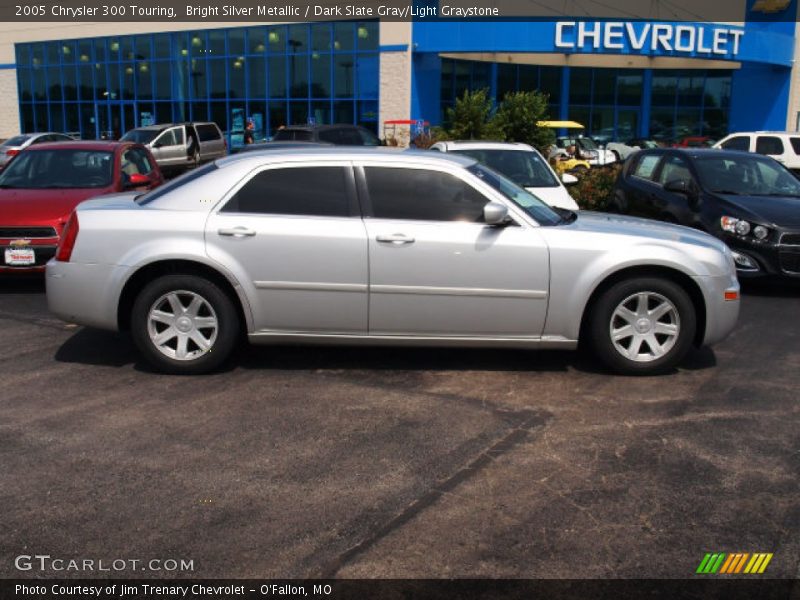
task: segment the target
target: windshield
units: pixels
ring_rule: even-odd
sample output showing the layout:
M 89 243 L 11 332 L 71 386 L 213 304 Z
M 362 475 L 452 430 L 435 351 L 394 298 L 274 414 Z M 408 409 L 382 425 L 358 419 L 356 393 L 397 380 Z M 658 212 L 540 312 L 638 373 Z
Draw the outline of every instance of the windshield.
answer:
M 149 192 L 140 195 L 135 198 L 136 202 L 141 205 L 146 205 L 174 190 L 193 181 L 211 171 L 217 169 L 216 165 L 213 161 L 203 166 L 192 170 L 185 173 L 163 185 Z
M 2 146 L 12 147 L 16 146 L 20 146 L 26 142 L 30 137 L 29 135 L 19 135 L 21 136 L 16 136 L 9 139 L 2 143 Z
M 536 152 L 521 150 L 475 149 L 454 150 L 454 154 L 463 154 L 471 157 L 488 166 L 492 169 L 501 173 L 521 187 L 547 187 L 551 188 L 560 186 L 558 181 L 544 161 Z
M 553 209 L 536 197 L 499 173 L 491 170 L 479 163 L 466 168 L 472 173 L 520 207 L 532 217 L 541 225 L 555 225 L 564 221 Z
M 112 182 L 113 160 L 113 152 L 93 151 L 70 149 L 58 150 L 28 150 L 21 153 L 0 173 L 0 188 L 44 189 L 49 188 L 100 188 L 110 186 Z
M 742 195 L 789 196 L 800 197 L 800 181 L 790 172 L 774 160 L 747 154 L 733 157 L 697 157 L 695 163 L 701 185 L 711 192 Z
M 149 144 L 161 132 L 160 130 L 140 129 L 135 129 L 127 132 L 121 139 L 121 141 L 125 141 L 143 144 L 144 145 Z

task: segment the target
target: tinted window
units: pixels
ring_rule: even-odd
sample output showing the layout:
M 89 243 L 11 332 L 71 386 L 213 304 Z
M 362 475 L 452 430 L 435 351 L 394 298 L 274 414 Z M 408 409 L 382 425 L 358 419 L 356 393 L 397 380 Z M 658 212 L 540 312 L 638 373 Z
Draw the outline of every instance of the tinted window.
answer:
M 795 153 L 796 154 L 800 155 L 800 138 L 795 137 L 791 137 L 790 140 L 793 149 Z
M 705 188 L 717 193 L 734 194 L 748 196 L 769 195 L 782 196 L 800 196 L 800 183 L 794 175 L 772 159 L 765 159 L 751 154 L 732 157 L 699 157 L 694 162 L 702 184 Z
M 341 134 L 341 130 L 333 129 L 329 129 L 327 130 L 321 130 L 319 133 L 319 140 L 325 142 L 333 144 L 340 145 L 347 143 L 344 142 Z
M 221 212 L 235 212 L 290 215 L 332 216 L 349 216 L 345 167 L 306 167 L 265 170 L 257 174 L 247 182 L 223 208 Z
M 362 139 L 358 132 L 355 128 L 340 128 L 338 131 L 341 145 L 360 146 L 363 144 Z
M 221 136 L 218 129 L 215 125 L 208 124 L 204 125 L 199 125 L 196 127 L 200 141 L 202 142 L 209 141 L 219 140 Z
M 453 151 L 457 154 L 463 154 L 471 157 L 501 173 L 522 187 L 559 187 L 558 181 L 544 161 L 536 152 L 515 150 L 470 149 Z
M 683 181 L 690 182 L 692 178 L 688 165 L 684 159 L 676 156 L 667 156 L 664 161 L 659 178 L 659 183 L 662 185 L 672 181 Z
M 483 221 L 483 208 L 490 200 L 460 179 L 450 174 L 431 170 L 397 168 L 365 167 L 370 200 L 374 217 L 386 219 L 402 219 L 436 221 L 459 221 L 478 222 Z
M 474 164 L 466 169 L 492 187 L 525 211 L 530 215 L 541 225 L 554 225 L 563 222 L 562 218 L 549 206 L 533 195 L 499 173 L 486 168 L 480 164 Z
M 642 156 L 634 167 L 631 174 L 636 177 L 649 180 L 652 180 L 657 165 L 662 155 L 653 154 Z
M 71 150 L 39 150 L 23 152 L 10 163 L 0 175 L 0 188 L 97 188 L 110 186 L 112 179 L 112 153 L 100 151 Z
M 721 147 L 728 150 L 732 150 L 749 151 L 750 139 L 744 136 L 738 136 L 730 139 L 721 144 Z
M 30 136 L 25 135 L 13 137 L 5 141 L 2 145 L 5 146 L 19 146 L 23 144 Z
M 284 128 L 277 131 L 273 137 L 273 141 L 312 141 L 313 137 L 312 132 L 308 130 L 304 130 L 288 129 Z
M 155 129 L 151 130 L 135 129 L 127 132 L 121 139 L 121 141 L 127 141 L 144 144 L 148 144 L 155 139 L 159 132 L 159 130 Z
M 784 152 L 784 147 L 781 139 L 773 136 L 758 136 L 756 143 L 756 153 L 764 155 L 782 155 Z
M 361 143 L 365 146 L 380 146 L 381 142 L 379 138 L 367 130 L 360 128 L 356 130 L 361 139 Z

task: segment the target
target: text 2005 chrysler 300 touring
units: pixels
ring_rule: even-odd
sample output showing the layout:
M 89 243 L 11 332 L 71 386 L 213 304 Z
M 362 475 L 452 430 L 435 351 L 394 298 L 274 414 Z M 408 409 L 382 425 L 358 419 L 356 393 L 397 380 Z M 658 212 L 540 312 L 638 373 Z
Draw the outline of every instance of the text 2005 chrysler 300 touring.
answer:
M 739 288 L 730 251 L 718 239 L 688 228 L 611 215 L 554 211 L 529 193 L 471 159 L 430 153 L 325 149 L 240 154 L 211 163 L 131 202 L 132 194 L 111 195 L 81 204 L 70 219 L 56 256 L 46 267 L 49 308 L 65 320 L 112 330 L 129 329 L 141 353 L 161 371 L 198 374 L 215 368 L 228 358 L 244 331 L 252 342 L 312 342 L 556 348 L 574 348 L 583 336 L 607 365 L 622 373 L 655 373 L 675 366 L 692 344 L 712 344 L 724 338 L 735 325 L 739 308 Z

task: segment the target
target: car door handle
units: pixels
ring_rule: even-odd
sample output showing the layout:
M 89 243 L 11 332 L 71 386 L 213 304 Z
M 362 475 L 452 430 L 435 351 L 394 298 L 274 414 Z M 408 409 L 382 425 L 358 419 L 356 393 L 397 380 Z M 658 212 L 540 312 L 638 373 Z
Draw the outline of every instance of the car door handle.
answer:
M 255 230 L 239 226 L 240 227 L 228 228 L 222 228 L 217 231 L 220 236 L 239 237 L 251 237 L 256 235 Z
M 389 235 L 378 235 L 375 240 L 380 243 L 390 243 L 396 245 L 410 244 L 414 242 L 414 238 L 403 234 L 393 234 Z

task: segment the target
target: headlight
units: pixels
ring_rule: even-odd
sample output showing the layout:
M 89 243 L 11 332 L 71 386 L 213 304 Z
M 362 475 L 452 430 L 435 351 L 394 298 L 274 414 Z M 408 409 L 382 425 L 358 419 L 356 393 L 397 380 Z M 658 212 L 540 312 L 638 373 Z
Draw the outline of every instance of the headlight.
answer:
M 726 216 L 722 216 L 720 222 L 723 230 L 732 233 L 736 233 L 736 225 L 739 221 L 739 219 L 732 217 Z
M 748 221 L 728 216 L 724 216 L 720 218 L 720 223 L 723 230 L 741 236 L 746 236 L 751 233 L 755 239 L 761 241 L 767 238 L 769 234 L 769 229 L 761 225 L 752 225 Z
M 749 222 L 743 220 L 739 220 L 735 225 L 735 230 L 737 234 L 744 236 L 748 234 L 751 230 L 751 226 Z
M 751 229 L 751 225 L 747 221 L 727 216 L 722 216 L 720 222 L 723 230 L 732 233 L 743 236 L 747 235 Z

